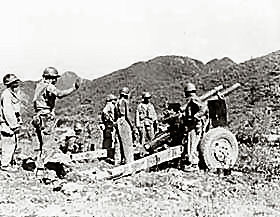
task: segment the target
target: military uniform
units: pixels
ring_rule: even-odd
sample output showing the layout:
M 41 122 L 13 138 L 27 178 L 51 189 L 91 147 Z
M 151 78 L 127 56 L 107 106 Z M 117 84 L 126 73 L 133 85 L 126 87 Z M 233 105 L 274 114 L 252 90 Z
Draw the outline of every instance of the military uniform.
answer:
M 44 143 L 52 144 L 52 137 L 49 136 L 53 133 L 53 129 L 56 123 L 54 111 L 56 99 L 64 97 L 72 93 L 73 91 L 78 89 L 80 84 L 78 80 L 74 83 L 73 87 L 66 90 L 60 90 L 55 87 L 56 82 L 58 77 L 59 77 L 58 72 L 55 68 L 51 67 L 47 67 L 43 73 L 43 79 L 38 83 L 36 87 L 33 101 L 36 114 L 33 118 L 32 123 L 36 130 L 36 132 L 40 145 L 41 153 L 42 151 L 42 147 Z
M 123 98 L 122 98 L 117 101 L 117 102 L 115 106 L 116 128 L 116 133 L 115 154 L 115 164 L 125 163 L 129 163 L 133 161 L 134 160 L 134 156 L 132 147 L 133 143 L 132 130 L 132 126 L 128 118 L 129 109 L 128 106 L 128 100 Z
M 114 104 L 111 102 L 107 102 L 107 103 L 102 112 L 101 118 L 103 125 L 104 123 L 103 136 L 103 141 L 102 148 L 108 150 L 108 157 L 113 159 L 113 147 L 115 138 L 114 119 L 115 115 L 114 114 Z
M 48 83 L 43 80 L 38 83 L 36 87 L 33 101 L 36 114 L 35 118 L 34 116 L 34 121 L 38 122 L 40 126 L 40 128 L 43 134 L 48 135 L 50 134 L 55 121 L 55 117 L 54 112 L 55 102 L 57 95 L 57 91 L 56 87 L 52 84 Z
M 13 89 L 8 88 L 3 91 L 3 92 L 0 99 L 1 119 L 0 117 L 1 127 L 0 126 L 1 133 L 1 137 L 0 141 L 2 149 L 1 163 L 1 167 L 3 168 L 5 167 L 9 167 L 13 160 L 14 153 L 16 148 L 17 140 L 17 133 L 16 129 L 19 129 L 21 122 L 22 124 L 20 113 L 20 102 L 19 93 L 12 90 Z M 9 74 L 7 75 L 11 75 L 15 76 L 13 74 Z M 4 78 L 4 85 L 5 83 L 5 76 Z M 17 81 L 19 81 L 18 78 Z
M 56 87 L 52 84 L 46 82 L 46 81 L 43 80 L 38 83 L 36 87 L 33 101 L 36 114 L 33 118 L 32 123 L 35 128 L 38 140 L 39 140 L 40 146 L 41 147 L 45 144 L 49 144 L 53 142 L 51 139 L 50 134 L 51 136 L 56 121 L 54 111 L 55 102 L 57 95 L 57 91 Z
M 187 140 L 185 146 L 185 154 L 187 154 L 189 162 L 193 165 L 198 165 L 199 161 L 198 145 L 203 134 L 205 124 L 206 124 L 207 119 L 208 109 L 206 105 L 200 100 L 198 96 L 194 95 L 187 98 L 187 105 L 184 114 L 184 124 L 186 127 L 187 136 Z
M 146 140 L 151 141 L 154 137 L 155 130 L 154 128 L 154 124 L 157 120 L 157 116 L 153 105 L 152 103 L 140 103 L 137 108 L 136 113 L 135 119 L 136 125 L 139 131 L 140 140 L 140 144 L 144 145 L 146 141 Z

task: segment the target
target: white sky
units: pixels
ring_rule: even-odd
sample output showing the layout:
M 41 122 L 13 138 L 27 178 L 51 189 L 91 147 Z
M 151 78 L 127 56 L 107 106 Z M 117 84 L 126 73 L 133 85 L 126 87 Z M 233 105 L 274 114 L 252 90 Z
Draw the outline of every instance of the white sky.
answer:
M 145 61 L 160 55 L 177 55 L 188 56 L 206 62 L 214 58 L 220 58 L 227 56 L 237 62 L 241 62 L 251 58 L 263 55 L 280 49 L 280 0 L 274 0 L 137 0 L 46 0 L 0 0 L 0 73 L 1 77 L 6 73 L 15 73 L 24 80 L 36 80 L 40 78 L 44 67 L 53 66 L 59 69 L 60 73 L 67 70 L 73 71 L 82 77 L 92 79 L 128 66 L 139 61 Z

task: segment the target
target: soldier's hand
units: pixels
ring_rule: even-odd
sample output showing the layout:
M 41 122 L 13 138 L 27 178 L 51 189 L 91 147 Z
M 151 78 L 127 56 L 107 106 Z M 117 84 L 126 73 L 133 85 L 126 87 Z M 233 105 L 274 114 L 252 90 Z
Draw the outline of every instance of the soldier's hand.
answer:
M 74 82 L 74 87 L 76 90 L 79 89 L 79 88 L 81 84 L 81 80 L 80 79 L 76 79 L 75 84 Z

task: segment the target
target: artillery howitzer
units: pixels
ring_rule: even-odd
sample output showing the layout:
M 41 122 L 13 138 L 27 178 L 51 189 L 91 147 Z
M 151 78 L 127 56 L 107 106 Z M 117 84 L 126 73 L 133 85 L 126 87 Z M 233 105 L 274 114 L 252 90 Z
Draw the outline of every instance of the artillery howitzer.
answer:
M 207 92 L 199 98 L 207 104 L 209 111 L 208 124 L 205 126 L 203 135 L 200 142 L 199 148 L 202 160 L 207 168 L 212 169 L 230 169 L 236 162 L 238 155 L 238 144 L 234 135 L 226 128 L 227 124 L 227 109 L 224 97 L 231 92 L 239 87 L 240 83 L 237 83 L 232 86 L 223 90 L 223 86 L 221 85 Z M 144 145 L 145 149 L 148 151 L 148 155 L 133 162 L 110 169 L 111 170 L 96 173 L 96 170 L 92 170 L 84 171 L 83 174 L 91 175 L 93 179 L 105 179 L 123 176 L 127 175 L 156 166 L 162 163 L 182 158 L 183 148 L 185 137 L 181 117 L 186 105 L 181 106 L 177 103 L 175 104 L 170 104 L 165 117 L 162 122 L 168 125 L 167 130 L 157 134 L 152 141 Z
M 216 87 L 210 91 L 199 97 L 203 102 L 207 104 L 209 112 L 207 123 L 204 127 L 202 137 L 199 145 L 199 149 L 201 160 L 208 169 L 228 169 L 232 167 L 236 161 L 238 156 L 238 144 L 234 135 L 229 130 L 225 128 L 227 125 L 227 109 L 224 97 L 231 92 L 239 87 L 240 83 L 237 83 L 232 86 L 223 90 L 223 86 L 221 85 Z M 162 150 L 167 147 L 172 147 L 179 144 L 183 145 L 185 143 L 186 135 L 184 135 L 185 129 L 182 118 L 183 113 L 186 109 L 186 105 L 181 106 L 177 103 L 173 104 L 170 104 L 168 110 L 165 114 L 165 116 L 162 121 L 163 123 L 168 125 L 167 130 L 160 133 L 149 143 L 145 144 L 144 148 L 149 152 L 152 153 Z

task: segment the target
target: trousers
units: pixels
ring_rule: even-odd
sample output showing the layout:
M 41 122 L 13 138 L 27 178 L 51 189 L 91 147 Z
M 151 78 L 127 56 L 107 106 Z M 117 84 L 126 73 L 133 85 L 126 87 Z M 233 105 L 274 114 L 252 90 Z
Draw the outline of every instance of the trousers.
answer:
M 113 159 L 114 158 L 113 149 L 115 141 L 115 129 L 112 127 L 106 127 L 105 125 L 105 129 L 103 131 L 103 140 L 102 147 L 103 149 L 107 149 L 108 153 L 108 157 Z
M 55 117 L 50 113 L 45 113 L 47 114 L 38 114 L 33 117 L 32 123 L 35 128 L 38 141 L 40 146 L 40 150 L 42 151 L 43 144 L 45 147 L 48 142 L 49 144 L 49 140 L 53 132 L 52 133 L 56 121 Z
M 129 163 L 134 161 L 133 144 L 132 130 L 128 122 L 127 122 L 123 116 L 116 121 L 116 134 L 115 153 L 114 157 L 115 159 L 115 164 L 117 165 L 123 163 Z
M 0 142 L 2 148 L 1 163 L 2 166 L 10 166 L 8 165 L 12 162 L 16 148 L 16 144 L 17 140 L 16 135 L 8 136 L 2 134 L 4 133 L 1 133 L 1 137 Z
M 202 131 L 198 132 L 197 131 L 196 129 L 192 129 L 188 131 L 187 136 L 186 153 L 188 157 L 189 162 L 192 164 L 198 164 L 199 162 L 199 155 L 198 146 L 202 135 Z
M 143 145 L 147 142 L 152 140 L 154 137 L 154 130 L 153 126 L 149 125 L 144 125 L 139 128 L 139 141 L 141 145 Z

